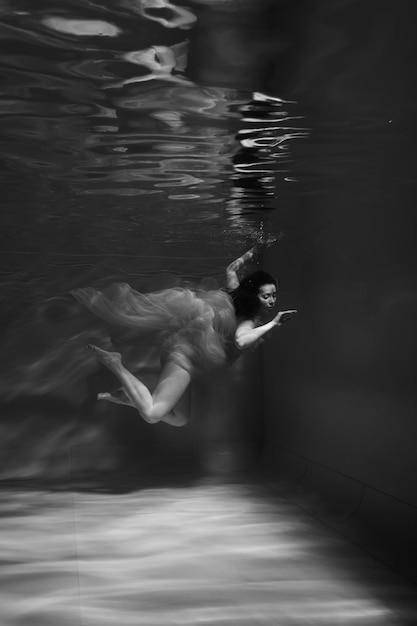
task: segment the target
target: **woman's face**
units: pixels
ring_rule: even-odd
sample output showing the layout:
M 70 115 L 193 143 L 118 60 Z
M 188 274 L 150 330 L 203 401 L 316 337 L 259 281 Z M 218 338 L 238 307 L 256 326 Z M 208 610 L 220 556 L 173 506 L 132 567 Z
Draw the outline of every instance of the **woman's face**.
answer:
M 261 312 L 265 313 L 271 311 L 274 307 L 276 302 L 277 292 L 277 287 L 273 284 L 266 284 L 259 287 L 258 297 L 261 307 Z

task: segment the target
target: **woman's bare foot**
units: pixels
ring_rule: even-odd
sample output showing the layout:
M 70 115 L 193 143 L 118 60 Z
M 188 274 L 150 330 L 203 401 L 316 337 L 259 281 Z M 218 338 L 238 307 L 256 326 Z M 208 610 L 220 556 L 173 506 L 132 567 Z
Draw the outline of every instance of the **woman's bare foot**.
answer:
M 107 392 L 97 393 L 97 400 L 103 400 L 112 401 L 112 394 L 111 394 Z
M 88 344 L 86 349 L 93 351 L 96 355 L 99 361 L 104 365 L 110 369 L 118 365 L 120 365 L 121 361 L 121 354 L 117 352 L 109 352 L 98 347 L 93 344 Z
M 97 400 L 103 400 L 118 404 L 130 406 L 134 407 L 134 405 L 128 397 L 124 392 L 115 392 L 111 393 L 107 392 L 102 392 L 97 395 Z
M 176 412 L 172 411 L 169 414 L 164 417 L 163 417 L 161 421 L 166 423 L 172 426 L 179 427 L 185 426 L 188 422 L 188 419 L 184 415 L 175 413 Z

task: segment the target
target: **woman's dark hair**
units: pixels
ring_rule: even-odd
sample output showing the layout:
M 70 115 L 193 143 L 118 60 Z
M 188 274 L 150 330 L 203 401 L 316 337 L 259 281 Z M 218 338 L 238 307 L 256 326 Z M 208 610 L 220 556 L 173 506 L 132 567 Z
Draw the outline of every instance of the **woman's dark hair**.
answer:
M 259 270 L 243 278 L 238 287 L 230 292 L 235 310 L 236 318 L 253 319 L 259 311 L 260 303 L 258 296 L 260 288 L 264 285 L 269 284 L 273 284 L 277 287 L 277 280 L 268 273 L 261 270 Z

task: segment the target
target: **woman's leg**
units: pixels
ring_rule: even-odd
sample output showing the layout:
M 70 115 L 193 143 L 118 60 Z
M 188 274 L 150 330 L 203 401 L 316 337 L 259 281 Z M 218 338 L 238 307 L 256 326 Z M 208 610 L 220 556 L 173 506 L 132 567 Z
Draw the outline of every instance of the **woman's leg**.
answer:
M 149 389 L 122 365 L 120 353 L 105 351 L 89 343 L 88 348 L 96 353 L 98 358 L 120 381 L 126 394 L 146 422 L 155 423 L 163 420 L 172 425 L 184 425 L 184 418 L 170 414 L 180 398 L 190 384 L 191 377 L 188 371 L 175 363 L 168 360 L 165 364 L 161 372 L 157 386 L 153 394 L 150 393 Z M 111 399 L 102 395 L 102 399 Z M 110 400 L 115 401 L 115 397 Z
M 122 388 L 112 392 L 106 392 L 98 393 L 97 398 L 99 400 L 103 400 L 117 404 L 135 407 L 130 399 L 126 394 Z
M 98 399 L 108 401 L 117 404 L 125 405 L 131 407 L 136 408 L 134 404 L 122 389 L 115 392 L 110 393 L 106 392 L 98 394 Z M 185 425 L 188 421 L 187 416 L 176 408 L 173 410 L 164 417 L 162 419 L 163 422 L 176 427 L 180 427 Z

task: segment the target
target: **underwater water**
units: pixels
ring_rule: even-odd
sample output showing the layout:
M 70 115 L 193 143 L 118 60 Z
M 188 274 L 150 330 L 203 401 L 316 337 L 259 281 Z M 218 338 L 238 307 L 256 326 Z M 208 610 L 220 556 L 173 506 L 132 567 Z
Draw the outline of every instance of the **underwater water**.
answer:
M 413 624 L 415 591 L 367 554 L 356 552 L 283 498 L 273 497 L 265 484 L 239 483 L 239 473 L 258 461 L 266 444 L 285 445 L 351 476 L 413 505 L 415 375 L 417 362 L 414 213 L 417 178 L 415 144 L 417 90 L 413 75 L 414 3 L 369 2 L 365 8 L 354 0 L 185 0 L 181 3 L 168 0 L 0 0 L 0 146 L 1 366 L 0 370 L 1 624 L 199 624 Z M 280 308 L 299 308 L 299 319 L 265 355 L 254 353 L 243 376 L 224 387 L 213 377 L 214 394 L 196 384 L 184 401 L 191 419 L 185 428 L 145 424 L 132 409 L 96 402 L 97 393 L 114 386 L 114 380 L 85 349 L 85 343 L 118 344 L 127 360 L 151 386 L 158 368 L 158 346 L 145 341 L 135 350 L 130 336 L 110 338 L 106 326 L 71 298 L 71 289 L 120 281 L 146 292 L 183 283 L 224 286 L 224 268 L 261 236 L 278 239 L 264 259 L 280 277 Z
M 297 104 L 263 92 L 261 42 L 272 4 L 198 2 L 186 7 L 166 2 L 140 2 L 100 3 L 86 1 L 36 5 L 22 2 L 1 4 L 2 54 L 1 178 L 2 190 L 1 242 L 2 264 L 1 290 L 3 323 L 2 348 L 5 358 L 0 393 L 6 404 L 5 436 L 9 445 L 26 443 L 44 450 L 32 463 L 54 456 L 52 448 L 103 439 L 99 433 L 91 434 L 81 415 L 90 415 L 97 391 L 95 359 L 85 354 L 84 345 L 91 342 L 107 345 L 102 325 L 73 300 L 69 290 L 93 284 L 101 286 L 117 281 L 128 282 L 139 291 L 150 291 L 186 280 L 197 282 L 208 277 L 222 287 L 226 265 L 250 246 L 259 234 L 271 235 L 270 215 L 294 185 L 292 143 L 309 135 Z M 152 360 L 151 347 L 142 344 L 139 365 L 144 371 Z M 5 475 L 18 471 L 21 462 L 6 455 Z M 244 52 L 246 36 L 250 29 L 255 53 Z M 51 424 L 46 416 L 59 411 L 60 423 Z M 49 445 L 44 438 L 44 428 L 49 434 Z
M 258 91 L 263 82 L 247 75 L 249 67 L 254 77 L 262 64 L 262 56 L 242 57 L 245 33 L 257 23 L 252 36 L 261 39 L 271 4 L 262 1 L 256 9 L 248 3 L 193 3 L 189 8 L 162 2 L 123 2 L 107 7 L 107 3 L 71 2 L 33 7 L 33 3 L 2 6 L 3 53 L 2 142 L 2 295 L 7 363 L 3 376 L 3 397 L 8 401 L 49 394 L 82 404 L 83 386 L 95 367 L 80 349 L 83 344 L 101 339 L 97 321 L 86 323 L 83 314 L 69 295 L 70 289 L 124 280 L 142 292 L 208 277 L 223 285 L 225 266 L 252 244 L 259 232 L 270 234 L 270 214 L 293 183 L 291 143 L 308 135 L 296 104 Z M 214 62 L 221 49 L 222 61 Z

